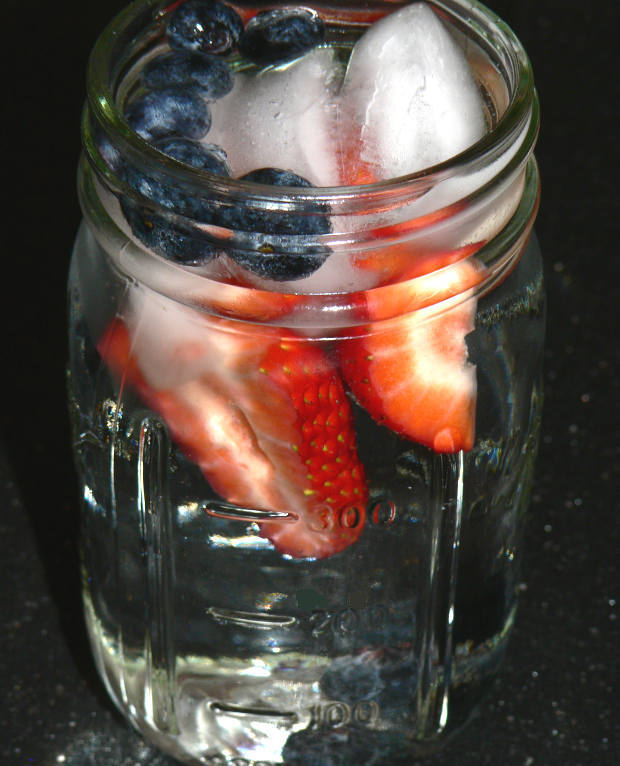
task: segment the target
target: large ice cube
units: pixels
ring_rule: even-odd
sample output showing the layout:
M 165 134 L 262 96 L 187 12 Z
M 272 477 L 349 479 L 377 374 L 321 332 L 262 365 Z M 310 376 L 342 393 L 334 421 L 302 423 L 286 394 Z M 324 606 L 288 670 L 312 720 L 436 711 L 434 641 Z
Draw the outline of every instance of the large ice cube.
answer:
M 276 68 L 269 68 L 257 75 L 238 73 L 233 91 L 212 106 L 213 123 L 206 140 L 221 146 L 227 153 L 229 163 L 236 177 L 258 168 L 276 167 L 295 172 L 317 186 L 337 185 L 338 177 L 335 148 L 335 117 L 334 94 L 341 78 L 332 50 L 324 48 L 318 48 L 289 65 Z
M 511 175 L 506 174 L 501 184 L 497 184 L 491 193 L 479 196 L 455 215 L 449 216 L 431 230 L 432 246 L 440 248 L 453 248 L 458 245 L 489 241 L 505 226 L 516 210 L 523 192 L 524 169 L 517 166 Z M 406 209 L 399 211 L 401 220 L 418 218 L 459 203 L 482 188 L 501 173 L 515 157 L 525 140 L 530 122 L 526 119 L 521 130 L 504 152 L 491 162 L 473 172 L 448 176 L 434 185 L 424 194 L 411 202 Z M 420 231 L 420 244 L 424 243 L 425 233 Z
M 484 135 L 486 129 L 482 98 L 463 52 L 435 13 L 424 3 L 416 3 L 387 16 L 372 26 L 356 44 L 348 66 L 341 97 L 340 131 L 346 140 L 360 140 L 359 158 L 380 180 L 418 171 L 448 159 L 464 150 Z M 351 156 L 350 148 L 345 148 L 344 154 Z

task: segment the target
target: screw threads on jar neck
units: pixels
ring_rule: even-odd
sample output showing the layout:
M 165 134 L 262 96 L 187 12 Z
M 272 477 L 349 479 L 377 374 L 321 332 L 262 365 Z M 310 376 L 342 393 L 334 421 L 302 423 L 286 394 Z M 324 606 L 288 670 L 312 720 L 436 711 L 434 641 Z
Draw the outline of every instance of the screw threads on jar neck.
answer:
M 84 151 L 93 169 L 94 194 L 111 219 L 119 221 L 119 200 L 126 219 L 129 209 L 137 212 L 146 227 L 153 226 L 153 215 L 179 232 L 180 242 L 200 243 L 199 253 L 233 250 L 237 253 L 271 252 L 274 247 L 320 259 L 322 253 L 343 254 L 359 264 L 379 251 L 391 254 L 408 247 L 414 260 L 433 252 L 479 252 L 487 265 L 505 256 L 506 229 L 523 232 L 531 226 L 536 205 L 538 180 L 530 161 L 538 130 L 538 107 L 529 60 L 512 32 L 488 10 L 458 0 L 432 3 L 437 11 L 467 43 L 471 63 L 488 105 L 489 130 L 478 142 L 454 158 L 415 174 L 358 186 L 306 188 L 273 187 L 215 175 L 191 167 L 164 155 L 139 137 L 123 118 L 122 101 L 130 90 L 131 73 L 143 56 L 160 44 L 166 18 L 158 3 L 148 2 L 131 5 L 104 31 L 93 52 L 88 76 L 89 100 L 83 122 Z M 146 179 L 144 186 L 174 188 L 193 203 L 190 209 L 162 205 L 155 197 L 146 198 L 128 179 L 132 173 Z M 280 286 L 285 291 L 349 293 L 355 289 L 346 274 L 340 283 Z M 260 229 L 244 227 L 234 212 L 242 205 L 247 218 L 261 220 Z M 370 289 L 376 285 L 362 281 L 356 289 Z M 275 245 L 270 227 L 279 235 Z M 501 247 L 497 237 L 504 231 Z

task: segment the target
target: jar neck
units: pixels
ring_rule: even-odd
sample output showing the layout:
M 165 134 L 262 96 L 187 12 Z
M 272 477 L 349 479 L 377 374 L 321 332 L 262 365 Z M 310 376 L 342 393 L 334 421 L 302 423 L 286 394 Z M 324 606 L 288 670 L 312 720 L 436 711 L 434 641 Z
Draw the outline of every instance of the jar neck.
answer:
M 88 216 L 91 203 L 100 206 L 99 219 L 118 220 L 118 199 L 157 208 L 152 199 L 145 200 L 127 181 L 127 175 L 118 168 L 131 168 L 161 184 L 175 186 L 185 194 L 224 211 L 242 203 L 246 209 L 287 217 L 302 215 L 329 220 L 329 227 L 317 227 L 317 245 L 336 253 L 347 250 L 362 259 L 366 253 L 406 245 L 418 253 L 429 249 L 454 250 L 477 244 L 478 256 L 489 265 L 506 257 L 506 237 L 519 238 L 531 228 L 536 206 L 538 179 L 531 158 L 538 131 L 538 106 L 530 63 L 518 40 L 499 18 L 482 6 L 461 0 L 438 0 L 431 4 L 462 42 L 487 105 L 489 130 L 478 142 L 454 158 L 414 174 L 363 185 L 343 187 L 289 188 L 261 185 L 202 172 L 163 155 L 136 134 L 123 119 L 123 104 L 130 92 L 132 72 L 140 60 L 162 42 L 167 15 L 163 2 L 134 2 L 104 30 L 92 53 L 88 75 L 88 101 L 83 120 L 83 139 L 88 166 L 84 168 L 81 197 Z M 189 231 L 210 238 L 214 248 L 229 246 L 238 233 L 220 225 L 207 226 L 188 218 L 181 223 Z M 348 293 L 352 288 L 347 282 L 312 291 Z M 157 214 L 179 221 L 179 212 L 159 208 Z M 379 3 L 377 13 L 387 13 L 395 8 L 392 3 Z M 296 247 L 295 233 L 286 244 Z M 145 251 L 139 258 L 155 257 Z M 497 209 L 504 211 L 498 220 Z

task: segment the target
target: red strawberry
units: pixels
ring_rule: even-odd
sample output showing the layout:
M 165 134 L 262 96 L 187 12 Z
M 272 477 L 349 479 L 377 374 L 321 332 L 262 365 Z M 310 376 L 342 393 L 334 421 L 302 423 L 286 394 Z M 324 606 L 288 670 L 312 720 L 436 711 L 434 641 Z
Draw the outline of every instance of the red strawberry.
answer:
M 327 557 L 344 549 L 358 538 L 364 525 L 367 494 L 363 468 L 357 456 L 351 409 L 338 373 L 321 350 L 298 338 L 285 341 L 267 328 L 261 342 L 205 325 L 205 333 L 214 332 L 213 346 L 220 350 L 221 373 L 214 370 L 168 389 L 157 389 L 147 380 L 139 364 L 139 352 L 134 353 L 129 332 L 120 319 L 113 322 L 97 346 L 110 369 L 136 391 L 143 401 L 164 419 L 172 437 L 185 454 L 196 463 L 215 491 L 230 503 L 251 508 L 291 512 L 299 518 L 296 522 L 261 522 L 261 534 L 271 540 L 279 551 L 295 557 Z M 139 333 L 134 339 L 137 350 L 140 344 Z
M 349 133 L 341 132 L 340 137 L 339 157 L 341 182 L 343 185 L 350 186 L 369 184 L 375 183 L 378 179 L 374 167 L 366 163 L 360 158 L 359 154 L 361 142 L 361 129 L 356 126 L 350 126 Z
M 462 211 L 465 206 L 461 201 L 408 220 L 375 228 L 369 233 L 379 242 L 377 249 L 364 252 L 354 259 L 354 266 L 361 270 L 374 273 L 377 278 L 376 285 L 383 285 L 398 281 L 408 280 L 430 272 L 470 255 L 482 246 L 483 242 L 472 243 L 449 252 L 433 252 L 425 242 L 423 246 L 415 241 L 398 241 L 394 244 L 389 244 L 390 241 L 404 239 L 428 230 Z M 361 135 L 355 140 L 350 136 L 362 132 L 353 127 L 350 135 L 344 137 L 340 152 L 341 172 L 342 182 L 347 185 L 370 184 L 378 180 L 374 167 L 359 158 L 359 150 L 362 140 Z
M 371 24 L 382 18 L 390 12 L 388 8 L 372 10 L 367 8 L 346 8 L 340 7 L 332 9 L 327 8 L 321 9 L 321 16 L 327 22 L 336 24 L 341 23 L 346 23 L 351 25 L 366 26 Z M 394 7 L 398 10 L 398 4 Z M 389 7 L 389 0 L 387 4 Z
M 296 306 L 302 302 L 303 296 L 295 294 L 277 293 L 265 291 L 239 282 L 231 281 L 227 283 L 217 283 L 217 288 L 211 283 L 211 293 L 200 297 L 201 304 L 207 309 L 213 309 L 221 315 L 248 321 L 264 322 L 279 319 L 294 312 Z
M 357 400 L 377 421 L 404 436 L 440 452 L 453 452 L 472 449 L 474 440 L 476 391 L 475 368 L 467 362 L 466 334 L 472 330 L 475 308 L 474 298 L 434 313 L 431 307 L 466 291 L 480 280 L 480 270 L 467 260 L 483 243 L 475 243 L 447 252 L 436 253 L 406 241 L 379 247 L 356 258 L 354 266 L 377 275 L 378 287 L 366 293 L 357 313 L 371 322 L 364 335 L 341 341 L 337 349 L 344 377 Z M 408 221 L 380 228 L 373 232 L 379 243 L 401 238 L 431 227 L 459 212 L 463 206 L 459 203 Z M 360 137 L 356 140 L 347 136 L 341 150 L 343 183 L 371 183 L 376 180 L 375 170 L 359 158 Z M 352 137 L 360 130 L 354 126 L 350 129 Z
M 440 452 L 453 452 L 472 449 L 474 440 L 476 390 L 475 368 L 467 360 L 465 337 L 474 327 L 475 297 L 459 302 L 457 296 L 480 281 L 483 270 L 467 260 L 463 260 L 419 278 L 369 291 L 366 295 L 366 310 L 373 323 L 366 328 L 366 334 L 339 342 L 338 352 L 344 377 L 355 397 L 378 422 L 414 441 Z
M 405 242 L 379 248 L 355 259 L 355 266 L 360 269 L 374 272 L 378 278 L 378 285 L 386 285 L 396 282 L 410 280 L 430 273 L 450 264 L 468 257 L 477 251 L 484 244 L 479 242 L 473 243 L 445 252 L 433 252 Z M 415 220 L 420 228 L 432 225 L 437 219 L 436 214 L 432 214 Z M 445 212 L 445 216 L 453 214 Z M 379 237 L 379 230 L 375 230 Z

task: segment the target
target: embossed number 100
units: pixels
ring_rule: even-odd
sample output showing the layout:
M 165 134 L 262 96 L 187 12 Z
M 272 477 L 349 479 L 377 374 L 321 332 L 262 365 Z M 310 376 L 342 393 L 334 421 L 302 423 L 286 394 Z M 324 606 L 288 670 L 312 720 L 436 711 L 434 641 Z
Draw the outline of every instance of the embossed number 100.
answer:
M 351 705 L 338 701 L 312 706 L 310 710 L 312 716 L 310 726 L 317 727 L 339 728 L 351 723 L 363 726 L 370 726 L 379 716 L 379 707 L 375 701 L 362 700 Z

